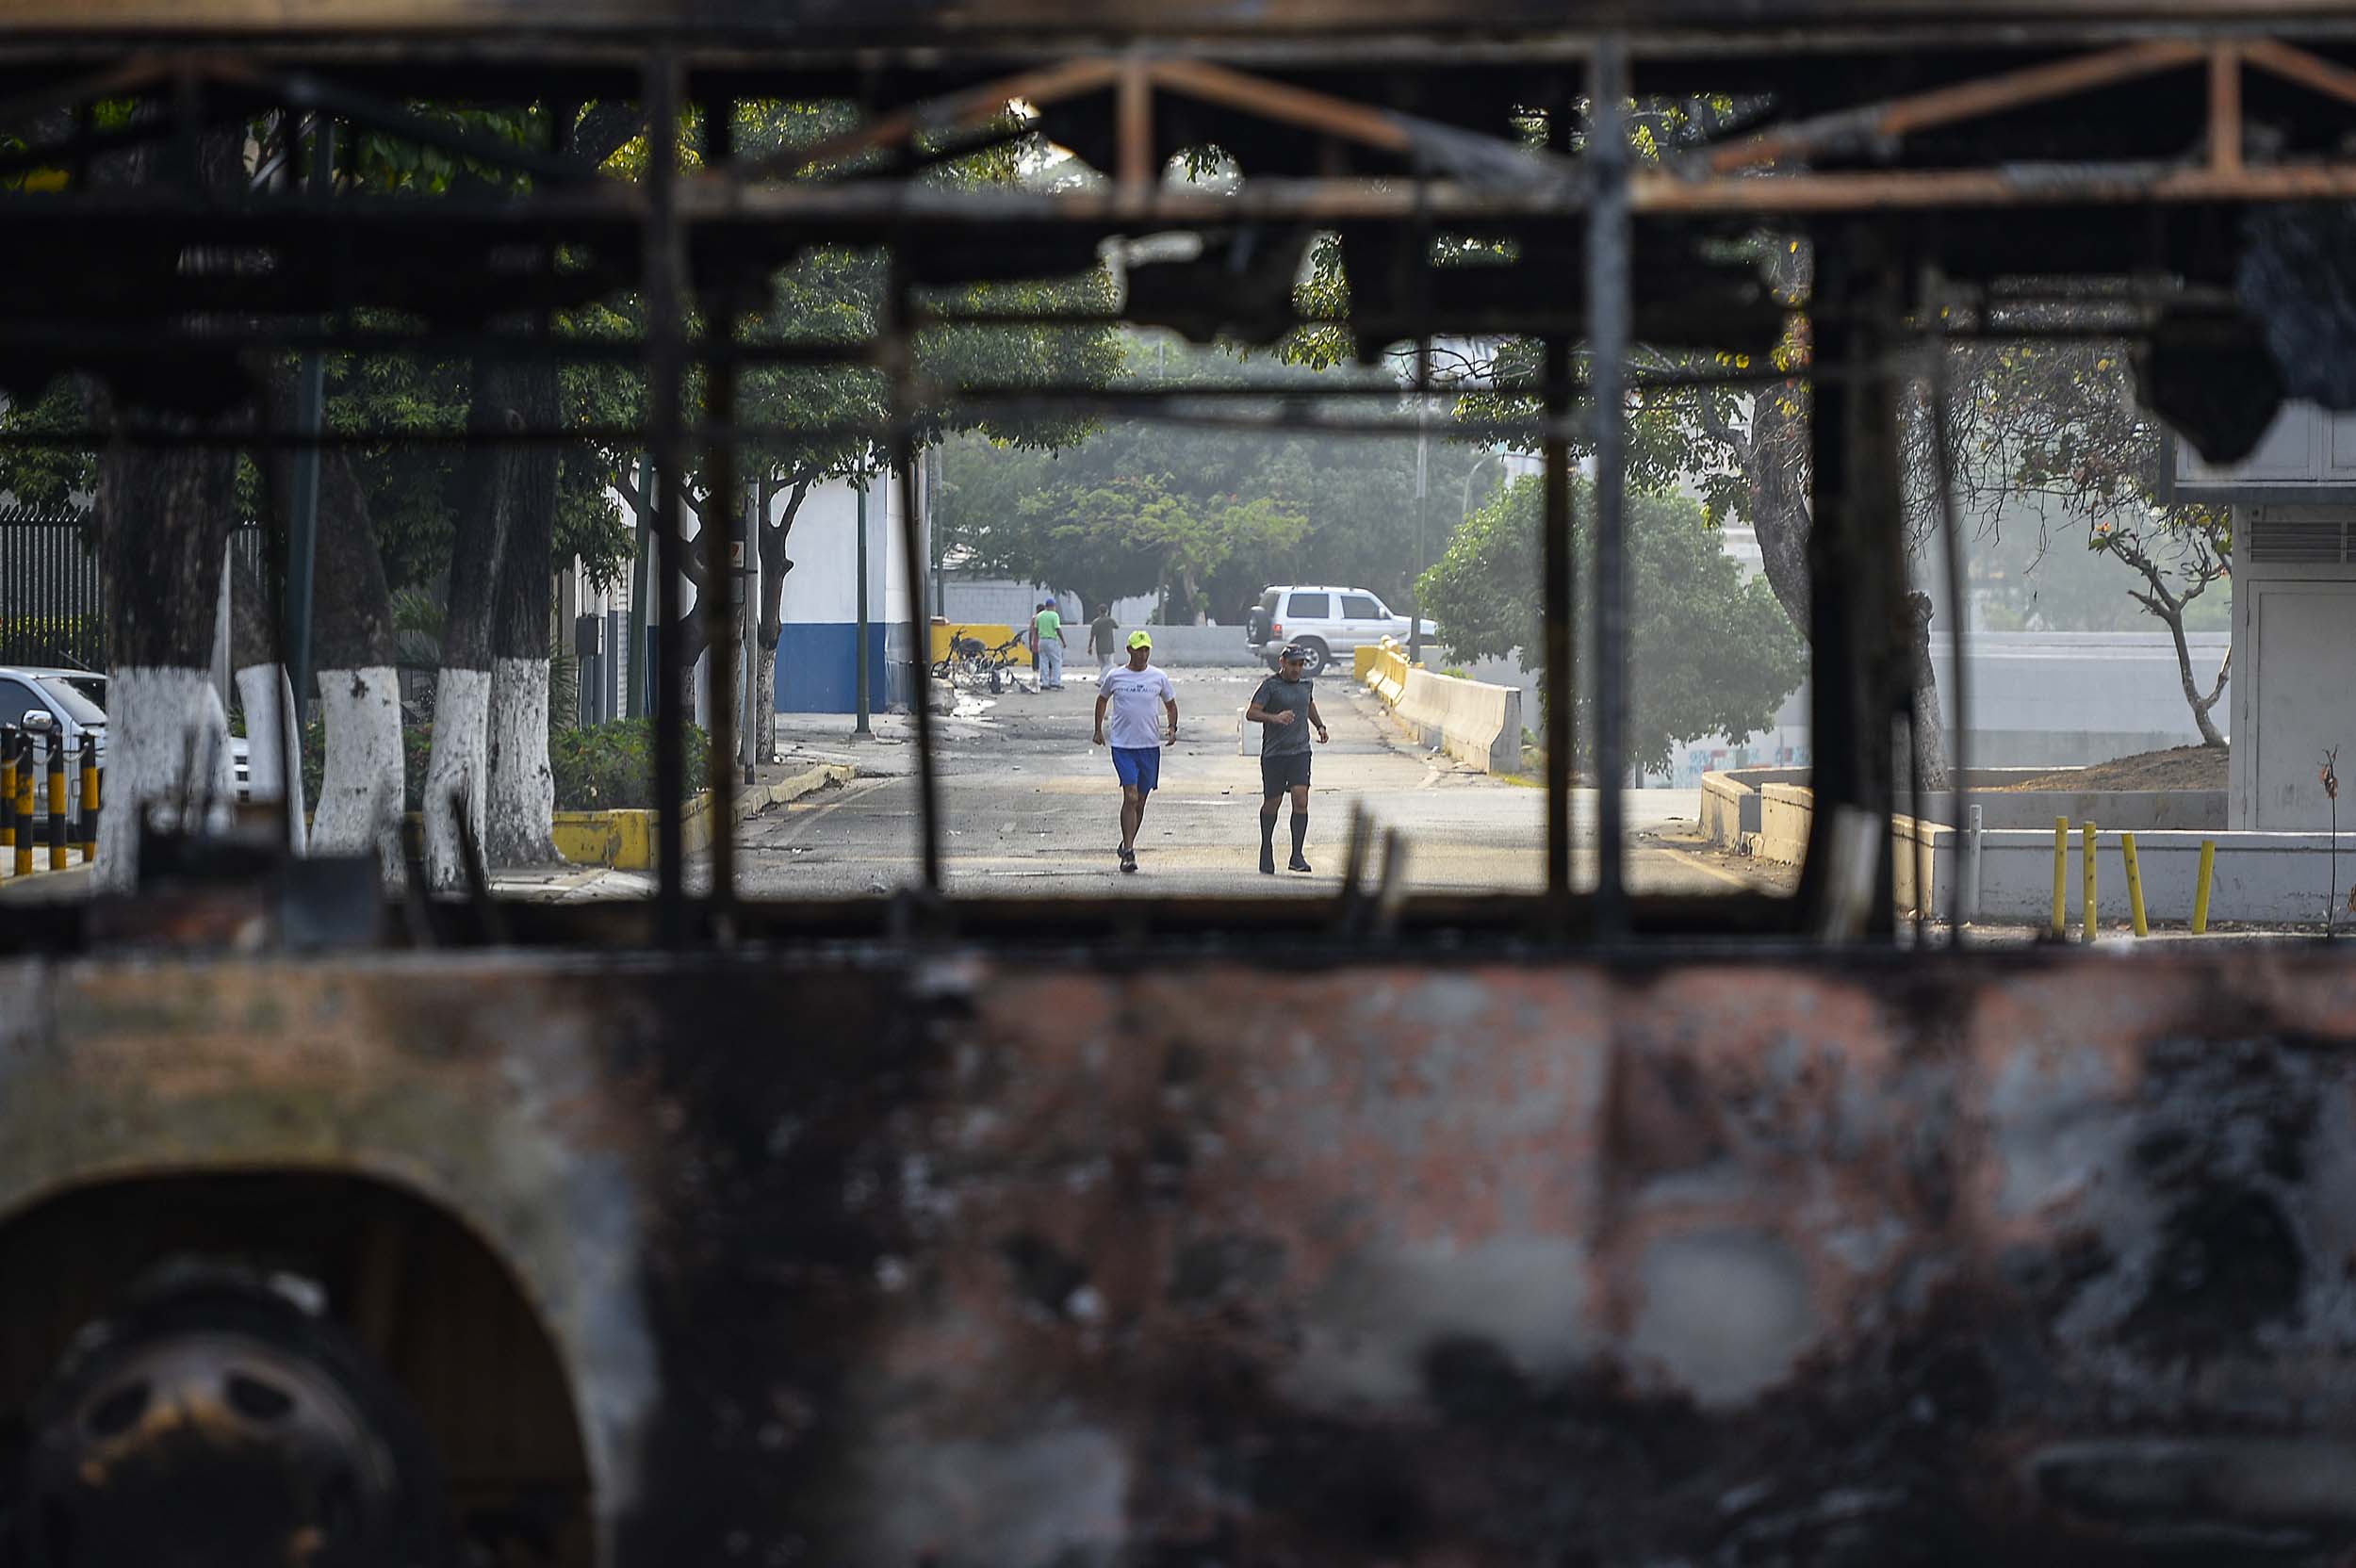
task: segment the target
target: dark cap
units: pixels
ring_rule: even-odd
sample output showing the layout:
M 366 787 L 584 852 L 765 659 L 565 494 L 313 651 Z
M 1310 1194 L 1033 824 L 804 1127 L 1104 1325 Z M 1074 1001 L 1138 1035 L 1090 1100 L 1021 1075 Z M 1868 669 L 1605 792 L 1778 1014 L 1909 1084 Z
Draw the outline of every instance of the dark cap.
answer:
M 1305 662 L 1307 656 L 1304 648 L 1299 644 L 1287 644 L 1280 650 L 1279 660 Z

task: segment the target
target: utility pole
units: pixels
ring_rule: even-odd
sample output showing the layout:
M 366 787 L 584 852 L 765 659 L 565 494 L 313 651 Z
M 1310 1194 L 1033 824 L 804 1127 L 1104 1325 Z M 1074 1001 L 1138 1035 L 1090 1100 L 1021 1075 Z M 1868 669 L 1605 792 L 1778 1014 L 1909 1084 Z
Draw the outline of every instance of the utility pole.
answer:
M 868 547 L 868 457 L 863 453 L 857 486 L 856 599 L 857 603 L 856 684 L 856 722 L 852 740 L 872 739 L 870 705 L 870 669 L 868 580 L 870 572 Z
M 1419 385 L 1417 396 L 1417 438 L 1415 478 L 1415 506 L 1414 546 L 1414 574 L 1409 592 L 1411 627 L 1408 656 L 1411 666 L 1422 662 L 1422 644 L 1420 604 L 1420 578 L 1425 568 L 1426 516 L 1428 506 L 1429 395 L 1425 385 Z M 1425 373 L 1418 381 L 1428 384 L 1428 348 L 1421 363 Z
M 748 787 L 754 784 L 756 765 L 768 760 L 758 756 L 757 694 L 758 616 L 750 609 L 759 602 L 754 591 L 759 565 L 758 541 L 767 519 L 761 514 L 761 487 L 758 482 L 747 482 L 740 536 L 735 542 L 737 564 L 732 587 L 738 611 L 740 678 L 740 754 L 742 761 L 742 782 Z

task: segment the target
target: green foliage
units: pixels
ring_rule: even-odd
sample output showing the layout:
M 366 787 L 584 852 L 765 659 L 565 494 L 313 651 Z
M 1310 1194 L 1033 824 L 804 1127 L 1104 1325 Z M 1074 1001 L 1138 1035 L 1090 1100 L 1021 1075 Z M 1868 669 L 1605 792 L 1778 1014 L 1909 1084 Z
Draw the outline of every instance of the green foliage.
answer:
M 651 720 L 625 719 L 587 727 L 551 728 L 549 745 L 557 810 L 646 808 L 654 804 L 654 729 Z M 430 763 L 433 726 L 426 724 L 404 727 L 404 810 L 421 810 L 421 787 Z M 303 773 L 306 808 L 316 811 L 323 781 L 325 748 L 324 725 L 315 720 L 307 727 L 303 741 Z M 708 768 L 709 742 L 702 728 L 691 725 L 686 731 L 686 775 L 691 792 L 700 789 Z
M 51 615 L 0 612 L 0 662 L 42 665 L 82 663 L 95 668 L 102 666 L 105 642 L 104 617 L 98 614 Z
M 591 727 L 556 730 L 550 735 L 549 753 L 555 782 L 557 810 L 646 808 L 655 805 L 655 725 L 650 719 L 621 719 Z M 690 725 L 685 733 L 685 775 L 691 794 L 701 788 L 708 771 L 709 741 L 702 728 Z
M 1271 581 L 1338 581 L 1369 588 L 1402 610 L 1417 567 L 1416 450 L 1413 439 L 1367 439 L 1297 433 L 1249 434 L 1126 420 L 1109 424 L 1075 449 L 1051 454 L 973 436 L 953 437 L 945 443 L 939 517 L 942 546 L 952 560 L 1081 593 L 1090 603 L 1169 588 L 1182 616 L 1203 603 L 1224 621 Z M 1447 439 L 1436 427 L 1427 453 L 1427 498 L 1421 504 L 1425 559 L 1436 552 L 1468 503 L 1479 503 L 1499 477 L 1492 455 Z M 1137 384 L 1178 388 L 1240 380 L 1233 362 L 1138 338 L 1127 350 Z M 1251 384 L 1313 383 L 1323 372 L 1277 366 L 1254 369 Z M 1388 395 L 1396 384 L 1382 377 L 1366 383 Z
M 96 453 L 90 449 L 31 446 L 0 447 L 0 491 L 12 492 L 20 503 L 53 511 L 67 508 L 95 488 L 97 476 Z M 67 379 L 53 381 L 36 399 L 17 403 L 0 396 L 0 432 L 24 435 L 76 430 L 87 422 L 80 388 Z
M 1676 744 L 1720 732 L 1739 741 L 1771 725 L 1775 709 L 1798 686 L 1807 667 L 1803 646 L 1764 580 L 1745 581 L 1696 503 L 1677 496 L 1630 494 L 1627 516 L 1629 571 L 1629 760 L 1651 772 L 1666 766 Z M 1522 653 L 1526 668 L 1544 644 L 1541 559 L 1543 484 L 1534 475 L 1518 480 L 1469 520 L 1422 581 L 1422 604 L 1438 624 L 1440 640 L 1458 657 L 1489 658 Z M 1576 530 L 1580 579 L 1592 582 L 1590 530 Z M 1581 736 L 1592 735 L 1591 697 L 1581 692 L 1575 725 Z M 1582 486 L 1575 497 L 1575 515 L 1586 515 L 1590 498 Z

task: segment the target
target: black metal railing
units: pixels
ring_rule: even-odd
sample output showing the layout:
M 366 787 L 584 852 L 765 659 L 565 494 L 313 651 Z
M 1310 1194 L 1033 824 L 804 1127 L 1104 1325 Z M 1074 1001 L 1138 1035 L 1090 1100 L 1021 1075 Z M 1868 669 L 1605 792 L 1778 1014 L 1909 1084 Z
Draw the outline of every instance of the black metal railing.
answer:
M 19 506 L 0 509 L 0 663 L 106 667 L 105 620 L 93 514 L 81 511 Z

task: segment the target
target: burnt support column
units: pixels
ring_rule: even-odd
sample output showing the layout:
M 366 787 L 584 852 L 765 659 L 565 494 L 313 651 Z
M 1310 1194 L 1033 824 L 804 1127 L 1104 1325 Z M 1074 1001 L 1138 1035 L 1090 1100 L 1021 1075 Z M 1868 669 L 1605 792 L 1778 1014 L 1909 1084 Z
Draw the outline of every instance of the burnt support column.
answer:
M 684 946 L 688 936 L 685 906 L 682 808 L 685 803 L 684 730 L 690 712 L 680 582 L 685 558 L 681 497 L 685 446 L 681 406 L 685 342 L 679 293 L 683 270 L 677 210 L 680 71 L 675 55 L 662 50 L 647 63 L 644 93 L 648 150 L 644 245 L 644 292 L 647 321 L 647 372 L 650 456 L 658 475 L 654 528 L 657 619 L 656 776 L 659 943 L 667 947 Z
M 1588 329 L 1594 452 L 1595 771 L 1597 796 L 1596 935 L 1607 942 L 1628 934 L 1624 881 L 1625 813 L 1622 792 L 1627 770 L 1628 645 L 1628 580 L 1625 546 L 1626 365 L 1631 341 L 1629 153 L 1625 109 L 1630 85 L 1626 42 L 1616 35 L 1606 35 L 1597 41 L 1592 65 L 1587 162 L 1592 190 L 1588 227 Z
M 1889 937 L 1896 929 L 1888 822 L 1894 805 L 1897 721 L 1907 700 L 1906 586 L 1898 428 L 1899 386 L 1891 351 L 1903 304 L 1899 265 L 1876 228 L 1860 224 L 1828 229 L 1818 236 L 1811 323 L 1816 368 L 1811 426 L 1813 500 L 1808 556 L 1810 583 L 1812 821 L 1800 896 L 1808 920 L 1824 934 Z
M 892 368 L 892 471 L 901 502 L 902 539 L 909 626 L 910 710 L 915 741 L 920 804 L 920 851 L 923 883 L 929 894 L 941 891 L 940 798 L 930 689 L 930 637 L 924 588 L 925 547 L 914 470 L 918 450 L 912 437 L 913 412 L 911 380 L 914 342 L 907 270 L 903 259 L 894 255 L 886 318 L 879 335 L 890 352 Z M 906 237 L 894 241 L 899 245 L 910 243 Z
M 726 284 L 718 295 L 702 301 L 712 349 L 705 378 L 706 454 L 705 580 L 699 605 L 707 628 L 709 776 L 712 820 L 710 906 L 714 933 L 727 929 L 727 911 L 734 894 L 737 678 L 746 538 L 734 536 L 743 512 L 737 475 L 737 402 L 739 365 L 734 351 L 738 307 Z M 733 97 L 702 100 L 705 169 L 726 171 L 734 159 Z
M 1570 852 L 1571 838 L 1572 717 L 1576 677 L 1573 654 L 1573 559 L 1569 498 L 1570 464 L 1565 430 L 1570 403 L 1569 344 L 1559 337 L 1545 343 L 1544 507 L 1541 561 L 1546 643 L 1543 670 L 1546 774 L 1546 887 L 1554 934 L 1562 935 L 1567 925 L 1571 887 Z

